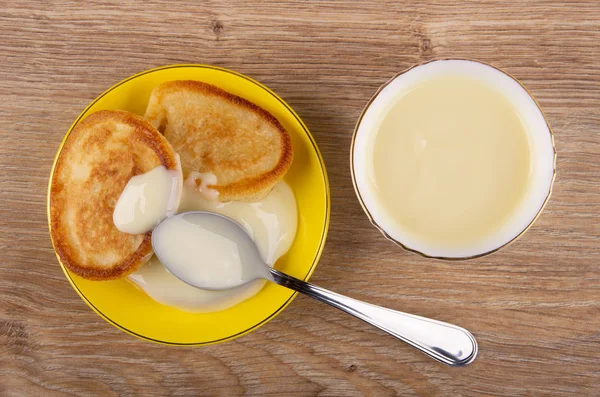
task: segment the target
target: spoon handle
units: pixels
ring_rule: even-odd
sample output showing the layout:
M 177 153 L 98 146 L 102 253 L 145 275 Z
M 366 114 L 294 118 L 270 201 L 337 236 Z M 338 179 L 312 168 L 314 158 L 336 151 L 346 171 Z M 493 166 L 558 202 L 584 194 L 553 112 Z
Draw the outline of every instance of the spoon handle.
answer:
M 469 364 L 475 359 L 478 351 L 477 342 L 470 332 L 463 328 L 450 324 L 385 308 L 350 298 L 297 279 L 279 271 L 271 268 L 270 272 L 273 277 L 273 282 L 309 296 L 315 299 L 328 304 L 354 316 L 382 330 L 411 345 L 431 357 L 445 364 L 453 366 L 461 366 Z

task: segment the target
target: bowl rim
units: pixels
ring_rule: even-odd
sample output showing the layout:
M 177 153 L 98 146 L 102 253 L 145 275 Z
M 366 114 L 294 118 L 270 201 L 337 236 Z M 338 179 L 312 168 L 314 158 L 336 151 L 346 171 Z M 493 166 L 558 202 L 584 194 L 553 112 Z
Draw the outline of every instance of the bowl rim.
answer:
M 184 63 L 164 65 L 139 72 L 124 79 L 114 84 L 99 95 L 81 111 L 64 136 L 58 148 L 52 164 L 51 171 L 49 176 L 46 202 L 48 227 L 49 232 L 51 231 L 50 204 L 50 195 L 52 182 L 57 162 L 66 141 L 74 128 L 82 119 L 89 109 L 106 95 L 120 86 L 140 76 L 167 69 L 188 68 L 196 68 L 211 69 L 231 74 L 244 79 L 264 90 L 282 104 L 287 111 L 295 118 L 308 138 L 317 156 L 325 188 L 325 218 L 320 243 L 311 265 L 303 279 L 307 281 L 313 273 L 323 252 L 330 225 L 331 197 L 329 182 L 324 160 L 314 138 L 303 121 L 287 102 L 270 89 L 256 80 L 241 73 L 225 68 L 213 65 Z M 79 288 L 73 278 L 60 259 L 54 248 L 54 242 L 50 233 L 51 243 L 58 262 L 72 287 L 86 304 L 97 314 L 107 322 L 124 332 L 128 334 L 144 340 L 164 345 L 177 346 L 201 346 L 215 344 L 238 338 L 259 328 L 264 325 L 276 316 L 291 303 L 298 294 L 295 290 L 285 302 L 268 316 L 257 323 L 244 330 L 232 335 L 211 341 L 182 343 L 156 339 L 135 332 L 121 325 L 99 310 L 85 295 Z
M 376 227 L 383 235 L 387 239 L 391 241 L 405 250 L 413 253 L 425 258 L 446 261 L 460 261 L 480 258 L 497 252 L 513 243 L 529 230 L 542 213 L 548 202 L 552 193 L 556 176 L 556 171 L 557 153 L 555 143 L 554 134 L 546 116 L 543 110 L 530 90 L 518 79 L 511 74 L 501 68 L 497 67 L 486 62 L 475 59 L 452 57 L 448 58 L 436 58 L 415 64 L 395 74 L 387 81 L 380 86 L 366 104 L 357 121 L 354 130 L 351 141 L 350 152 L 350 165 L 351 177 L 355 193 L 362 208 L 372 225 Z M 548 129 L 553 151 L 553 170 L 548 192 L 542 204 L 529 224 L 509 241 L 498 247 L 480 254 L 458 257 L 449 257 L 432 255 L 428 255 L 416 249 L 407 246 L 389 235 L 375 220 L 373 216 L 368 209 L 360 193 L 356 179 L 354 164 L 354 159 L 355 143 L 359 127 L 366 113 L 374 101 L 383 90 L 393 81 L 398 77 L 406 73 L 415 68 L 438 61 L 466 61 L 478 63 L 495 69 L 503 73 L 515 81 L 524 89 L 534 102 L 541 114 Z

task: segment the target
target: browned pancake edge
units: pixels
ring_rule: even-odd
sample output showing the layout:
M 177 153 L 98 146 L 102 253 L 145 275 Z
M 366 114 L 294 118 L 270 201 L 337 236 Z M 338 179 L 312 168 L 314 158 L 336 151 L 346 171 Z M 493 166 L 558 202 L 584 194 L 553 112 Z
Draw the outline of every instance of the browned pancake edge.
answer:
M 87 129 L 102 123 L 118 122 L 127 124 L 131 130 L 131 137 L 149 150 L 156 157 L 147 161 L 156 165 L 163 165 L 168 169 L 178 169 L 179 165 L 174 150 L 164 137 L 148 122 L 141 117 L 125 111 L 104 110 L 93 113 L 76 125 L 67 138 L 61 150 L 54 169 L 50 189 L 50 233 L 55 250 L 62 264 L 77 275 L 90 280 L 109 280 L 121 278 L 136 270 L 152 256 L 151 232 L 142 235 L 134 236 L 119 232 L 113 224 L 106 221 L 101 225 L 108 234 L 116 236 L 108 243 L 115 244 L 105 248 L 119 248 L 119 244 L 130 247 L 132 251 L 110 267 L 95 266 L 94 263 L 83 263 L 80 259 L 81 248 L 75 247 L 70 241 L 70 233 L 74 233 L 79 228 L 96 228 L 92 221 L 85 224 L 66 225 L 62 220 L 62 215 L 68 208 L 70 201 L 69 195 L 73 196 L 80 195 L 85 196 L 88 192 L 78 186 L 67 186 L 72 176 L 64 173 L 78 139 L 83 139 Z M 131 175 L 121 175 L 119 186 L 115 186 L 106 170 L 92 170 L 91 173 L 105 179 L 101 186 L 110 192 L 113 198 L 119 196 L 128 178 L 151 170 L 133 167 Z M 111 219 L 114 207 L 108 208 L 99 203 L 90 202 L 89 211 L 95 211 L 99 219 Z M 102 137 L 91 137 L 89 142 L 102 144 Z M 113 160 L 118 163 L 119 158 Z
M 160 104 L 163 93 L 180 89 L 195 91 L 219 97 L 235 105 L 249 110 L 271 125 L 279 132 L 281 137 L 280 158 L 276 165 L 265 173 L 233 183 L 225 185 L 209 186 L 219 191 L 219 201 L 237 200 L 242 201 L 255 201 L 265 197 L 278 181 L 282 179 L 290 167 L 293 160 L 293 150 L 290 135 L 277 119 L 269 112 L 248 100 L 230 93 L 220 88 L 210 84 L 193 80 L 178 80 L 162 83 L 152 94 Z M 151 120 L 155 117 L 147 113 L 145 117 Z M 160 124 L 157 128 L 161 130 Z

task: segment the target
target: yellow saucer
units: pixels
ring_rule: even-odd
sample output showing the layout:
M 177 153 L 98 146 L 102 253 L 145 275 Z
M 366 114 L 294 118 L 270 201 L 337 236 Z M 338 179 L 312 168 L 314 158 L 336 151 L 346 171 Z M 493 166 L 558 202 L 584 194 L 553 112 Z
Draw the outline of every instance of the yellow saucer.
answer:
M 329 187 L 324 163 L 317 146 L 307 128 L 288 104 L 266 87 L 244 75 L 218 67 L 203 65 L 170 65 L 142 72 L 120 82 L 106 91 L 93 101 L 78 117 L 64 137 L 63 144 L 76 124 L 92 112 L 105 109 L 120 109 L 143 115 L 152 89 L 161 83 L 172 80 L 198 80 L 218 86 L 234 94 L 247 99 L 268 111 L 276 117 L 291 135 L 294 152 L 293 163 L 285 179 L 294 191 L 298 207 L 298 228 L 296 238 L 288 253 L 276 263 L 276 268 L 300 279 L 307 280 L 315 269 L 324 245 L 329 223 L 330 207 Z M 72 286 L 87 304 L 104 319 L 123 331 L 149 341 L 174 345 L 202 345 L 222 342 L 241 336 L 263 325 L 279 313 L 292 301 L 296 294 L 288 289 L 269 283 L 255 296 L 229 309 L 220 312 L 204 314 L 189 313 L 157 303 L 125 279 L 101 282 L 85 280 L 73 274 L 61 264 L 63 270 Z

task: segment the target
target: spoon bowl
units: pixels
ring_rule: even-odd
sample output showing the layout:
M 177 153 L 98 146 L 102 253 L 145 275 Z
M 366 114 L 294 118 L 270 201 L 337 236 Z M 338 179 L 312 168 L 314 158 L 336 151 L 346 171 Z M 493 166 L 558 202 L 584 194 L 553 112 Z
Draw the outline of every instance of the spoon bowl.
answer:
M 155 228 L 152 235 L 152 245 L 156 255 L 169 271 L 184 282 L 197 288 L 208 290 L 225 290 L 235 288 L 260 278 L 273 281 L 268 265 L 263 261 L 257 246 L 242 226 L 231 218 L 216 213 L 204 211 L 191 211 L 178 214 L 166 219 Z M 190 249 L 201 255 L 186 254 Z M 199 243 L 206 247 L 198 251 Z

